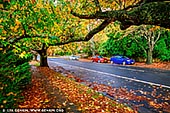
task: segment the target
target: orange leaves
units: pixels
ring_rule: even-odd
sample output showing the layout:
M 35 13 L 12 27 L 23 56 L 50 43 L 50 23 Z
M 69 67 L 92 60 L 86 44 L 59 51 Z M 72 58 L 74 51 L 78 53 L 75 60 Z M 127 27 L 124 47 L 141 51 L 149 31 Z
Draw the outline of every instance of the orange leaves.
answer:
M 3 100 L 3 104 L 6 104 L 8 102 L 5 100 Z
M 53 87 L 58 88 L 64 93 L 69 100 L 77 105 L 78 105 L 78 110 L 80 110 L 86 113 L 90 113 L 103 112 L 107 113 L 108 112 L 122 112 L 131 113 L 135 113 L 135 111 L 134 111 L 129 108 L 117 103 L 118 102 L 113 101 L 110 99 L 106 97 L 105 97 L 101 94 L 100 94 L 93 90 L 85 86 L 78 83 L 77 82 L 78 82 L 82 82 L 82 80 L 78 78 L 73 76 L 72 74 L 68 74 L 67 77 L 71 78 L 72 80 L 69 80 L 68 78 L 61 76 L 63 75 L 57 74 L 55 72 L 49 69 L 45 68 L 39 68 L 42 73 L 48 73 L 47 78 L 48 76 L 48 80 L 52 80 L 54 82 L 50 82 L 53 84 Z M 61 69 L 59 69 L 63 72 L 65 70 Z M 114 104 L 116 106 L 111 106 Z M 76 82 L 73 81 L 74 79 L 75 80 Z M 58 68 L 57 70 L 59 70 Z
M 152 31 L 150 32 L 153 32 L 161 28 L 159 27 L 161 26 L 154 26 L 148 30 Z
M 37 0 L 32 0 L 33 5 L 36 1 Z
M 18 19 L 15 19 L 15 24 L 19 26 L 21 23 Z
M 148 65 L 145 63 L 140 63 L 136 62 L 135 65 L 131 65 L 134 66 L 142 67 L 149 68 L 157 68 L 166 70 L 170 69 L 170 63 L 169 62 L 165 62 L 153 63 L 149 65 Z M 161 85 L 161 87 L 162 87 L 162 86 Z
M 2 33 L 5 34 L 8 32 L 4 30 L 3 29 Z
M 74 102 L 74 103 L 78 103 L 79 107 L 79 109 L 83 111 L 100 112 L 104 111 L 105 112 L 115 110 L 114 112 L 119 111 L 119 112 L 125 109 L 129 109 L 130 111 L 130 108 L 127 108 L 122 105 L 115 102 L 109 100 L 105 97 L 100 94 L 96 93 L 95 91 L 103 92 L 117 100 L 119 100 L 125 102 L 131 102 L 133 101 L 135 103 L 133 107 L 136 109 L 143 106 L 149 108 L 158 110 L 162 109 L 161 110 L 160 112 L 169 111 L 170 106 L 169 103 L 170 98 L 169 95 L 164 95 L 164 93 L 160 94 L 158 90 L 162 88 L 162 86 L 158 87 L 154 86 L 152 86 L 153 90 L 148 92 L 141 89 L 139 90 L 129 90 L 126 88 L 121 88 L 123 87 L 117 88 L 115 88 L 108 85 L 103 84 L 99 84 L 90 82 L 83 81 L 83 83 L 92 88 L 94 90 L 92 90 L 89 88 L 81 86 L 82 85 L 76 86 L 75 84 L 74 89 L 74 91 L 71 86 L 75 83 L 73 81 L 81 82 L 82 82 L 82 80 L 76 76 L 63 69 L 64 68 L 57 66 L 59 67 L 55 67 L 55 70 L 66 75 L 66 77 L 70 78 L 72 81 L 71 80 L 70 82 L 67 80 L 69 83 L 69 87 L 66 83 L 68 82 L 64 82 L 64 87 L 63 84 L 63 80 L 61 80 L 59 84 L 60 84 L 63 90 L 61 91 L 66 92 L 67 95 L 68 93 L 68 98 Z M 61 75 L 57 75 L 58 79 L 63 78 L 59 76 Z M 113 108 L 110 108 L 110 106 L 113 106 Z M 122 109 L 119 109 L 121 105 Z M 162 102 L 159 100 L 163 100 Z M 110 84 L 109 81 L 108 84 Z M 57 85 L 56 85 L 59 87 L 61 87 Z
M 132 101 L 141 102 L 143 101 L 148 103 L 150 106 L 151 107 L 155 109 L 163 109 L 163 111 L 167 111 L 167 107 L 168 109 L 170 106 L 167 102 L 158 103 L 157 100 L 158 99 L 164 98 L 166 101 L 165 97 L 166 99 L 165 95 L 163 98 L 162 96 L 164 95 L 160 94 L 158 95 L 156 94 L 157 92 L 155 88 L 156 87 L 152 87 L 154 88 L 152 92 L 148 92 L 139 90 L 134 91 L 132 90 L 128 91 L 128 89 L 124 88 L 113 88 L 109 86 L 103 84 L 99 84 L 95 83 L 94 85 L 93 82 L 91 86 L 94 90 L 102 92 L 106 92 L 109 96 L 116 98 L 114 99 L 125 100 Z M 137 108 L 141 106 L 144 106 L 144 104 L 138 104 L 140 105 L 136 105 L 133 107 L 137 107 Z M 139 96 L 135 94 L 139 92 L 143 95 Z M 149 95 L 153 97 L 151 98 L 150 98 L 144 95 Z
M 0 4 L 0 8 L 3 9 L 3 4 Z M 1 23 L 1 22 L 0 21 L 0 23 Z
M 43 6 L 42 0 L 38 0 L 38 3 L 36 5 L 37 7 L 42 8 Z
M 48 107 L 48 104 L 46 104 L 50 101 L 49 100 L 47 96 L 46 92 L 43 91 L 43 88 L 41 88 L 43 84 L 42 85 L 41 80 L 39 77 L 38 79 L 34 77 L 33 76 L 32 83 L 32 87 L 28 88 L 29 89 L 22 93 L 24 94 L 22 94 L 25 98 L 25 102 L 21 103 L 20 102 L 19 108 L 44 108 Z
M 18 32 L 19 28 L 20 28 L 21 22 L 17 19 L 15 19 L 15 26 L 10 26 L 10 29 L 14 32 Z
M 82 111 L 84 113 L 97 113 L 101 112 L 108 113 L 114 113 L 118 112 L 125 113 L 136 113 L 136 111 L 134 111 L 128 107 L 126 107 L 108 98 L 84 85 L 78 84 L 83 81 L 82 80 L 76 77 L 75 77 L 71 74 L 68 75 L 68 77 L 73 79 L 76 80 L 74 81 L 69 79 L 58 73 L 48 68 L 43 68 L 39 67 L 41 68 L 35 68 L 33 73 L 32 80 L 32 86 L 28 88 L 23 92 L 23 96 L 25 96 L 25 102 L 21 103 L 20 102 L 19 108 L 54 108 L 58 107 L 67 108 L 67 110 L 69 110 L 74 109 L 66 106 L 73 106 L 75 103 L 78 107 L 77 109 Z M 103 85 L 104 90 L 107 91 L 111 87 L 107 87 Z M 64 71 L 62 67 L 61 66 L 59 70 Z M 121 89 L 122 93 L 126 89 Z M 74 82 L 77 81 L 78 81 L 78 82 Z M 14 93 L 9 93 L 12 94 Z M 63 100 L 61 101 L 58 100 Z
M 14 92 L 10 92 L 7 94 L 5 95 L 8 96 L 12 95 L 16 96 L 18 94 L 12 93 Z

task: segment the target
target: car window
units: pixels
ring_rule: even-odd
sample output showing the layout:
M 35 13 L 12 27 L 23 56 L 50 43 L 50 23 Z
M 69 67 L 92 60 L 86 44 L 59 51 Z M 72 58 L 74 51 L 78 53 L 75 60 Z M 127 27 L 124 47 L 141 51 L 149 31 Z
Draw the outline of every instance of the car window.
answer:
M 98 58 L 104 58 L 102 56 L 98 56 Z
M 122 58 L 126 58 L 127 59 L 129 57 L 123 56 L 122 57 Z
M 115 56 L 115 58 L 123 58 L 120 56 Z

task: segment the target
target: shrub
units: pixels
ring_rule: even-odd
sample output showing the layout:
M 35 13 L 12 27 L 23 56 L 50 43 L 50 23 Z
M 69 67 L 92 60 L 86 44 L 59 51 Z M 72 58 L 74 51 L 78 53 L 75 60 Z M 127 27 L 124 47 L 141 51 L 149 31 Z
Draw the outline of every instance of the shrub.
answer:
M 17 101 L 18 103 L 21 99 L 22 98 L 20 94 L 22 90 L 26 85 L 26 84 L 30 83 L 31 79 L 30 66 L 28 62 L 31 58 L 32 60 L 32 56 L 30 55 L 26 58 L 21 58 L 17 55 L 12 52 L 12 50 L 9 50 L 5 52 L 4 51 L 0 51 L 0 98 L 0 108 L 16 108 L 17 106 Z

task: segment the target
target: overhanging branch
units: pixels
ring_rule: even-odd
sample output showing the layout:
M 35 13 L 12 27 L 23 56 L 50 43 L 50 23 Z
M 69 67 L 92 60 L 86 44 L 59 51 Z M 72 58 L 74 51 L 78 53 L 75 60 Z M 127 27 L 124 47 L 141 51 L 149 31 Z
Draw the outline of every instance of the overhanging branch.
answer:
M 97 27 L 92 30 L 84 37 L 79 38 L 75 38 L 69 37 L 71 38 L 65 41 L 56 43 L 55 45 L 62 45 L 67 44 L 73 42 L 87 41 L 91 39 L 95 34 L 101 31 L 108 25 L 115 20 L 110 19 L 106 19 L 108 20 L 105 20 Z M 52 45 L 50 46 L 55 46 L 53 45 Z
M 75 16 L 80 18 L 81 19 L 110 19 L 117 20 L 121 22 L 123 27 L 121 28 L 125 29 L 131 26 L 132 25 L 139 25 L 143 24 L 150 25 L 155 25 L 170 29 L 170 2 L 160 2 L 160 0 L 154 0 L 148 1 L 150 0 L 145 0 L 145 4 L 139 6 L 127 11 L 125 10 L 119 10 L 115 11 L 115 10 L 103 12 L 96 12 L 95 14 L 85 15 L 84 14 L 82 15 L 72 11 L 71 13 Z

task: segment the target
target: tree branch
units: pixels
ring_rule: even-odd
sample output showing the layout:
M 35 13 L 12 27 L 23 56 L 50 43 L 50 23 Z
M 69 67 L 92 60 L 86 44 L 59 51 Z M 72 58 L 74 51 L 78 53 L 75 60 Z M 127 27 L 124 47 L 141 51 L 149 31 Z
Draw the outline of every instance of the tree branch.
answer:
M 77 14 L 77 13 L 72 11 L 71 13 L 75 16 L 80 18 L 81 19 L 111 19 L 120 21 L 122 23 L 121 28 L 121 29 L 125 29 L 131 26 L 132 25 L 139 25 L 143 24 L 148 25 L 155 25 L 170 29 L 170 12 L 169 14 L 170 8 L 170 2 L 160 2 L 160 0 L 154 0 L 148 1 L 150 0 L 145 0 L 144 4 L 141 6 L 139 6 L 128 11 L 124 10 L 120 10 L 116 11 L 115 10 L 111 11 L 101 12 L 96 12 L 95 14 L 87 15 L 89 14 L 85 15 Z
M 128 6 L 122 10 L 127 10 L 133 8 L 141 6 L 147 3 L 156 2 L 160 2 L 167 1 L 169 0 L 143 0 L 139 1 L 139 2 L 135 4 L 133 3 L 132 5 Z M 134 0 L 134 2 L 135 2 L 135 1 Z
M 155 45 L 155 43 L 159 40 L 161 33 L 161 31 L 158 31 L 158 35 L 156 39 L 157 40 L 155 40 L 153 45 Z
M 87 41 L 91 39 L 95 34 L 101 31 L 108 25 L 112 22 L 114 21 L 112 19 L 108 19 L 106 20 L 105 20 L 97 27 L 92 30 L 83 38 L 84 37 L 76 38 L 72 38 L 75 36 L 71 37 L 70 38 L 70 39 L 65 41 L 56 43 L 55 45 L 62 45 L 67 44 L 73 42 Z
M 135 38 L 133 38 L 139 45 L 144 51 L 147 55 L 147 52 L 143 45 Z
M 48 44 L 49 46 L 62 45 L 67 44 L 73 42 L 87 41 L 91 39 L 95 34 L 101 31 L 114 20 L 110 19 L 106 19 L 108 20 L 104 20 L 100 25 L 89 32 L 85 37 L 75 38 L 75 36 L 73 35 L 68 37 L 70 38 L 66 40 L 61 42 L 62 41 L 59 41 L 53 44 L 54 43 Z M 24 34 L 20 36 L 19 36 L 11 41 L 11 44 L 13 44 L 17 42 L 22 39 L 26 38 L 30 38 L 39 37 L 44 38 L 48 37 L 49 38 L 53 36 L 48 36 L 40 34 L 34 35 L 28 35 L 25 31 Z M 62 36 L 58 36 L 56 37 L 60 37 Z

